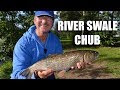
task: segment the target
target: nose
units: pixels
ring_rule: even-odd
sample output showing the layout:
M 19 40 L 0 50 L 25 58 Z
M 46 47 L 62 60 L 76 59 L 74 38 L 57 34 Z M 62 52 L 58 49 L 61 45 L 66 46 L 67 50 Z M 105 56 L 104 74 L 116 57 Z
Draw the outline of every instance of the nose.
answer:
M 47 19 L 45 18 L 44 19 L 43 17 L 42 22 L 44 25 L 47 21 Z

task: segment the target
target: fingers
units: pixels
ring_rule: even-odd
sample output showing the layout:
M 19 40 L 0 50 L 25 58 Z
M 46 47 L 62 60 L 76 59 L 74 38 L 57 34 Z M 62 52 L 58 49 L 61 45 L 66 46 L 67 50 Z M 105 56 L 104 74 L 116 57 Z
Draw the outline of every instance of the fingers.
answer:
M 71 69 L 74 69 L 76 67 L 72 66 Z
M 38 71 L 38 76 L 41 78 L 46 78 L 43 72 L 44 71 Z
M 40 78 L 46 78 L 54 73 L 53 72 L 51 69 L 48 69 L 44 71 L 38 71 L 38 74 Z
M 78 69 L 85 68 L 86 64 L 85 66 L 85 62 L 81 62 L 77 63 L 77 65 Z
M 91 65 L 91 62 L 89 62 L 81 61 L 77 63 L 77 68 L 80 69 L 84 68 L 88 65 Z
M 82 66 L 80 61 L 78 64 L 77 62 L 77 67 L 79 70 Z
M 52 69 L 46 69 L 48 70 L 41 72 L 45 75 L 48 75 L 52 73 Z
M 75 69 L 76 68 L 80 69 L 85 67 L 85 63 L 83 62 L 78 62 L 76 66 L 77 67 L 72 66 L 71 69 Z
M 53 73 L 52 69 L 47 69 L 47 70 L 43 72 L 46 77 L 47 77 L 53 74 Z
M 82 60 L 83 61 L 78 62 L 76 66 L 77 67 L 72 66 L 71 69 L 75 69 L 76 68 L 81 69 L 87 67 L 87 65 L 91 65 L 91 62 L 86 62 Z

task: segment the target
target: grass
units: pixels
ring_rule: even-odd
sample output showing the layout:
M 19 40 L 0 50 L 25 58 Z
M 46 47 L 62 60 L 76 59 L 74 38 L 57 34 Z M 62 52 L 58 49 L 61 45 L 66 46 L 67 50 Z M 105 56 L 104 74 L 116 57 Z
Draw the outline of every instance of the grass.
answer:
M 105 72 L 110 73 L 114 76 L 120 78 L 120 47 L 94 47 L 90 48 L 92 47 L 88 48 L 89 47 L 85 48 L 87 47 L 83 48 L 84 47 L 80 48 L 76 48 L 77 50 L 81 49 L 79 50 L 94 50 L 99 52 L 99 57 L 97 63 L 105 62 L 107 64 L 105 64 L 107 68 L 105 71 Z M 70 50 L 68 49 L 64 50 L 66 51 Z
M 10 75 L 12 71 L 12 62 L 13 61 L 9 60 L 5 62 L 0 66 L 0 79 L 9 79 L 10 77 Z

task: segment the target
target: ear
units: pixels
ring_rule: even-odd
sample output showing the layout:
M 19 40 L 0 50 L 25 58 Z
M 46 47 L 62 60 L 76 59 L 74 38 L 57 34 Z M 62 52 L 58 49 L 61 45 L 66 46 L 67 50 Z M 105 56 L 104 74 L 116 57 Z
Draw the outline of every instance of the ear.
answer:
M 34 16 L 34 20 L 33 21 L 35 25 L 36 17 L 36 16 Z

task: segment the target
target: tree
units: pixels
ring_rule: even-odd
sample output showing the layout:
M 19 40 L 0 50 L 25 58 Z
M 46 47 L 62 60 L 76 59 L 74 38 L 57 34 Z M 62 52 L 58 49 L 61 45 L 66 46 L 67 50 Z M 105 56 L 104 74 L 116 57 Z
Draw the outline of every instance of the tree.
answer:
M 77 21 L 75 20 L 79 21 L 81 20 L 85 22 L 89 20 L 93 21 L 97 21 L 95 20 L 99 21 L 101 20 L 102 21 L 113 21 L 115 19 L 119 20 L 120 18 L 120 12 L 118 11 L 60 11 L 60 18 L 64 21 Z M 65 35 L 66 39 L 70 39 L 74 37 L 73 36 L 77 34 L 88 35 L 92 34 L 95 35 L 95 34 L 100 35 L 101 39 L 101 45 L 104 46 L 109 46 L 113 45 L 114 42 L 116 42 L 115 38 L 112 36 L 116 35 L 117 32 L 115 31 L 103 31 L 105 32 L 99 31 L 101 32 L 97 31 L 96 32 L 94 31 L 89 31 L 86 29 L 86 25 L 85 23 L 84 28 L 85 26 L 84 31 L 81 32 L 61 32 L 61 38 L 63 34 L 63 33 L 67 34 Z
M 24 11 L 23 13 L 25 14 L 19 13 L 22 11 L 0 11 L 0 31 L 1 29 L 0 35 L 0 39 L 3 40 L 4 40 L 4 41 L 0 47 L 1 47 L 1 51 L 0 55 L 1 53 L 0 57 L 4 57 L 0 59 L 3 60 L 3 61 L 8 59 L 10 56 L 12 59 L 13 50 L 15 45 L 17 41 L 22 35 L 29 27 L 29 26 L 33 24 L 32 20 L 33 18 L 33 12 L 29 11 Z M 21 28 L 18 26 L 21 25 Z

